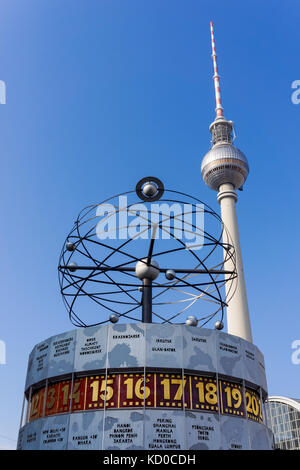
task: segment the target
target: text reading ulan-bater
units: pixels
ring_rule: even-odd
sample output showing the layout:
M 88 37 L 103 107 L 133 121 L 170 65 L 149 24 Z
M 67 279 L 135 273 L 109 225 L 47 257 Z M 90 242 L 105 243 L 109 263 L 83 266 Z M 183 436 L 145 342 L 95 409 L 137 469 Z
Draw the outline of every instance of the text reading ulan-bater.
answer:
M 156 465 L 170 465 L 168 464 L 177 465 L 192 465 L 196 464 L 196 456 L 192 454 L 193 455 L 177 454 L 149 454 L 142 458 L 137 456 L 121 456 L 113 454 L 104 457 L 102 463 L 106 465 L 125 465 L 134 468 L 137 464 Z

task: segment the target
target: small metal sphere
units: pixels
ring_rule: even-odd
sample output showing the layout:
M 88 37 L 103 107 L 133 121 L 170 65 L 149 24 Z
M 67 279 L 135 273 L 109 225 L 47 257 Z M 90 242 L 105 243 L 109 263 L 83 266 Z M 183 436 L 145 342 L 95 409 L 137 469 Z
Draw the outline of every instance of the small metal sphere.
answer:
M 71 252 L 75 250 L 75 244 L 71 242 L 67 242 L 66 244 L 66 248 L 68 252 L 69 251 Z
M 148 267 L 147 262 L 147 257 L 142 260 L 137 262 L 135 270 L 136 274 L 137 277 L 141 280 L 146 279 L 155 280 L 158 276 L 160 272 L 158 263 L 155 260 L 151 259 L 151 263 Z
M 117 314 L 111 314 L 109 318 L 110 322 L 113 323 L 117 323 L 119 320 L 119 315 Z
M 144 195 L 150 198 L 154 196 L 157 192 L 157 188 L 153 183 L 149 182 L 148 182 L 143 186 L 142 191 Z
M 164 186 L 162 182 L 157 178 L 152 176 L 142 178 L 136 185 L 136 192 L 139 198 L 145 201 L 156 201 L 160 199 L 164 193 Z
M 74 272 L 75 272 L 78 265 L 76 264 L 78 263 L 72 262 L 68 264 L 68 267 L 69 271 Z
M 224 326 L 223 322 L 219 321 L 217 321 L 214 326 L 215 326 L 215 329 L 220 330 L 221 330 L 225 327 Z
M 173 280 L 176 276 L 176 275 L 175 271 L 170 269 L 171 270 L 167 270 L 165 274 L 166 279 L 169 280 Z
M 185 325 L 192 326 L 196 327 L 198 325 L 198 321 L 196 317 L 194 316 L 188 316 L 185 323 L 187 324 Z

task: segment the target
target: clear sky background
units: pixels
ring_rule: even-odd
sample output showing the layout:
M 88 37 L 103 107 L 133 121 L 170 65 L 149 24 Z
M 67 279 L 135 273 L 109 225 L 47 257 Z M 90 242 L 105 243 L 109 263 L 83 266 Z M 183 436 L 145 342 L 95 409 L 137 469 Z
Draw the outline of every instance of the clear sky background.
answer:
M 209 126 L 215 115 L 209 21 L 214 21 L 216 43 L 225 117 L 234 121 L 237 135 L 236 144 L 247 156 L 250 164 L 250 175 L 239 197 L 237 208 L 254 342 L 264 352 L 270 395 L 283 395 L 300 398 L 300 366 L 292 363 L 292 342 L 300 338 L 299 315 L 299 235 L 300 105 L 291 103 L 292 81 L 300 79 L 299 58 L 300 4 L 298 0 L 273 1 L 126 0 L 0 0 L 0 80 L 6 81 L 6 105 L 0 105 L 1 207 L 1 310 L 0 339 L 6 343 L 6 365 L 0 365 L 0 448 L 15 448 L 21 411 L 28 356 L 35 344 L 53 335 L 72 329 L 59 292 L 57 276 L 58 257 L 64 240 L 80 210 L 88 204 L 99 202 L 111 195 L 133 189 L 139 179 L 150 174 L 161 178 L 167 188 L 180 190 L 200 198 L 219 212 L 216 195 L 201 179 L 200 167 L 202 158 L 210 146 Z

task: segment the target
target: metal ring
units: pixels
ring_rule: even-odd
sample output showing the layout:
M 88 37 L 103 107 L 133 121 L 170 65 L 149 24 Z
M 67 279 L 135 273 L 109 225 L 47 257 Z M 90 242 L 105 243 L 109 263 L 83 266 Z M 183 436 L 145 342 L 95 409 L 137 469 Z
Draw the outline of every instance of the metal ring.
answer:
M 162 196 L 164 192 L 164 185 L 158 178 L 150 176 L 149 177 L 145 177 L 143 178 L 137 183 L 136 188 L 136 193 L 141 200 L 145 201 L 155 201 L 159 200 Z M 146 183 L 153 183 L 155 184 L 157 188 L 157 192 L 152 196 L 147 196 L 143 193 L 143 189 L 142 189 L 145 184 Z

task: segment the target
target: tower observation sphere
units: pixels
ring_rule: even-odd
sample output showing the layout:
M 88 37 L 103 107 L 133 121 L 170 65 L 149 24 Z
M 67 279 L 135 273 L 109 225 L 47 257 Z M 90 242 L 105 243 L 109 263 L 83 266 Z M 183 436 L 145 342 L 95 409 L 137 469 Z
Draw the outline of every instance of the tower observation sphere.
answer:
M 249 171 L 248 161 L 246 157 L 238 148 L 234 147 L 230 141 L 224 139 L 216 143 L 203 158 L 201 168 L 201 174 L 207 186 L 216 191 L 219 191 L 220 186 L 223 184 L 229 183 L 233 185 L 235 189 L 240 189 L 246 181 Z M 223 122 L 223 126 L 229 123 L 224 120 Z

